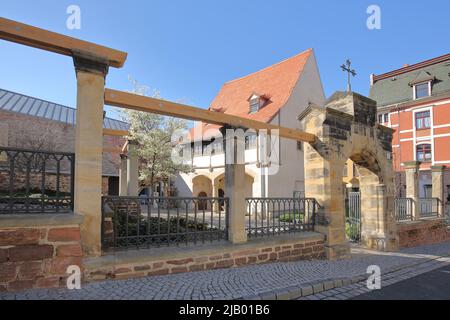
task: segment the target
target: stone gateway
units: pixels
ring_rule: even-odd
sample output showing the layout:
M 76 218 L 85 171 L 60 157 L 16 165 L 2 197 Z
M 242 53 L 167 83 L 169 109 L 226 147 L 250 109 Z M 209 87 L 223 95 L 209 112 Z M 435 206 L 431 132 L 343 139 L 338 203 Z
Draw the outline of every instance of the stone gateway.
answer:
M 379 250 L 398 250 L 398 238 L 393 203 L 394 191 L 392 162 L 391 157 L 392 149 L 391 145 L 393 130 L 376 123 L 376 102 L 370 99 L 353 92 L 337 92 L 329 98 L 324 107 L 310 105 L 299 117 L 301 129 L 317 136 L 316 141 L 306 146 L 304 155 L 305 159 L 305 196 L 317 199 L 322 206 L 321 211 L 321 220 L 327 221 L 316 227 L 316 231 L 326 234 L 326 250 L 328 258 L 333 259 L 346 258 L 350 252 L 348 242 L 345 238 L 345 201 L 343 179 L 344 166 L 349 159 L 355 163 L 359 173 L 361 197 L 361 243 L 366 247 Z

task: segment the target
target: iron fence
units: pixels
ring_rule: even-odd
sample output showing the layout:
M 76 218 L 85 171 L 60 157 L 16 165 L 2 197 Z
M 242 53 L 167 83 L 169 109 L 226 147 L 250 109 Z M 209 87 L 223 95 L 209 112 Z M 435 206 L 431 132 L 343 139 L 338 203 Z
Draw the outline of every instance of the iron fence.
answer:
M 40 151 L 16 148 L 0 147 L 0 214 L 30 214 L 53 213 L 67 213 L 73 211 L 75 155 L 71 153 Z
M 313 231 L 315 223 L 318 205 L 315 199 L 307 198 L 247 198 L 247 226 L 246 230 L 249 238 L 253 238 L 267 236 L 272 236 L 287 233 L 309 231 Z
M 413 216 L 413 210 L 414 202 L 412 198 L 395 198 L 394 201 L 394 206 L 396 221 L 399 222 L 412 221 L 414 217 Z
M 166 246 L 210 243 L 227 239 L 228 221 L 228 198 L 213 198 L 201 197 L 195 198 L 161 197 L 118 197 L 104 196 L 102 200 L 102 249 L 107 250 L 113 250 L 130 248 L 139 249 Z
M 440 202 L 438 198 L 420 198 L 418 202 L 418 206 L 420 215 L 420 217 L 437 217 L 439 214 L 439 206 Z
M 304 191 L 293 191 L 293 198 L 297 198 L 301 199 L 305 197 L 305 195 Z
M 361 223 L 361 193 L 354 191 L 350 191 L 347 193 L 346 204 L 346 209 L 345 230 L 347 238 L 352 242 L 360 243 L 361 239 L 362 224 Z

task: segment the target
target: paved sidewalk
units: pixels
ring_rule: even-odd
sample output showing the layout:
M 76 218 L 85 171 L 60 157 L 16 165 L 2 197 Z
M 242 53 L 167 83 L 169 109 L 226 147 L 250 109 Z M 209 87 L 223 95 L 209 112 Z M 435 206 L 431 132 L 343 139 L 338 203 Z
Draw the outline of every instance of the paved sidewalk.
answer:
M 396 299 L 408 300 L 408 294 L 412 295 L 416 294 L 426 296 L 426 292 L 411 292 L 399 291 L 398 284 L 404 287 L 403 283 L 410 282 L 427 281 L 420 277 L 425 277 L 433 271 L 450 267 L 450 257 L 443 257 L 433 260 L 426 261 L 410 267 L 404 268 L 382 275 L 381 285 L 381 289 L 388 288 L 394 284 L 395 295 Z M 367 288 L 366 279 L 349 285 L 332 289 L 297 299 L 298 300 L 365 300 L 368 296 L 372 299 L 389 299 L 382 292 L 386 290 L 371 290 Z M 443 289 L 436 287 L 426 289 L 440 290 L 439 292 L 440 297 L 444 296 L 447 298 L 449 294 L 447 283 L 440 283 L 447 291 L 439 289 Z M 420 287 L 410 284 L 412 291 L 416 290 Z M 430 287 L 430 282 L 420 283 L 425 287 Z M 372 298 L 370 294 L 376 294 Z
M 329 297 L 334 299 L 349 298 L 353 296 L 349 292 L 357 287 L 347 286 L 355 281 L 355 285 L 365 286 L 366 272 L 368 265 L 379 265 L 383 275 L 392 275 L 392 279 L 388 277 L 383 277 L 383 281 L 394 280 L 401 274 L 402 278 L 414 276 L 422 265 L 431 265 L 442 263 L 441 257 L 450 256 L 450 242 L 407 249 L 394 253 L 374 252 L 353 247 L 351 259 L 340 261 L 305 261 L 257 265 L 231 269 L 204 271 L 191 273 L 122 280 L 96 282 L 82 285 L 82 290 L 50 289 L 38 289 L 17 293 L 0 293 L 0 299 L 89 299 L 116 300 L 151 299 L 192 299 L 196 300 L 227 299 L 291 299 L 306 296 L 310 299 L 322 299 Z M 346 295 L 340 297 L 332 296 L 317 296 L 318 293 L 324 293 L 345 288 Z

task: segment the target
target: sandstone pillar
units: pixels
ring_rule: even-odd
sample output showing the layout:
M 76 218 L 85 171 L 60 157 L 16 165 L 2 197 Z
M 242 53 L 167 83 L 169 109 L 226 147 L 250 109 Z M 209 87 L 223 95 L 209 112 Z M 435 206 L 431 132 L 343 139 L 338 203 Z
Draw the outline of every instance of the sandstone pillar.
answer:
M 127 146 L 128 150 L 127 165 L 127 196 L 138 196 L 139 192 L 139 176 L 138 157 L 137 150 L 138 144 L 133 141 L 129 141 Z
M 444 188 L 444 172 L 445 166 L 440 165 L 438 166 L 433 166 L 431 167 L 432 171 L 432 197 L 435 198 L 439 199 L 437 204 L 438 215 L 439 217 L 443 217 L 445 212 L 444 205 L 445 207 Z
M 325 214 L 327 221 L 325 224 L 316 224 L 315 231 L 325 234 L 327 241 L 325 247 L 327 258 L 333 260 L 347 258 L 350 254 L 350 249 L 349 244 L 345 237 L 345 200 L 343 194 L 343 187 L 342 174 L 345 161 L 339 161 L 336 156 L 335 161 L 329 161 L 319 156 L 316 151 L 309 145 L 305 145 L 305 198 L 315 198 L 321 205 L 321 211 L 319 215 Z
M 229 198 L 228 217 L 228 240 L 234 244 L 243 243 L 247 241 L 247 234 L 245 228 L 245 215 L 246 211 L 245 190 L 245 163 L 244 148 L 245 150 L 244 136 L 233 135 L 234 130 L 228 127 L 229 128 L 222 128 L 222 132 L 224 135 L 225 169 L 225 195 Z
M 409 162 L 404 163 L 406 175 L 406 197 L 413 199 L 412 215 L 414 220 L 420 219 L 419 196 L 419 182 L 418 177 L 420 162 L 416 161 Z
M 121 154 L 120 157 L 119 177 L 119 196 L 127 196 L 128 191 L 127 174 L 127 157 L 125 154 Z
M 74 211 L 84 217 L 81 230 L 83 252 L 87 256 L 99 256 L 101 252 L 101 206 L 102 184 L 102 160 L 103 138 L 103 113 L 105 77 L 108 70 L 107 62 L 99 58 L 75 54 L 74 61 L 77 78 L 77 107 L 75 137 L 75 151 L 76 155 L 75 170 Z

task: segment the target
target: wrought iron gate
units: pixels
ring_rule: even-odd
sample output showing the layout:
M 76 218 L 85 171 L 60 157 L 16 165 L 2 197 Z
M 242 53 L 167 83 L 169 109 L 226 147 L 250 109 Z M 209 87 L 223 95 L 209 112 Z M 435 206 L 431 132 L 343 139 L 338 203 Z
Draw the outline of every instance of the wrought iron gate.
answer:
M 350 241 L 359 243 L 361 239 L 361 209 L 360 192 L 356 192 L 352 191 L 353 192 L 348 192 L 348 196 L 346 200 L 346 233 L 347 236 Z

